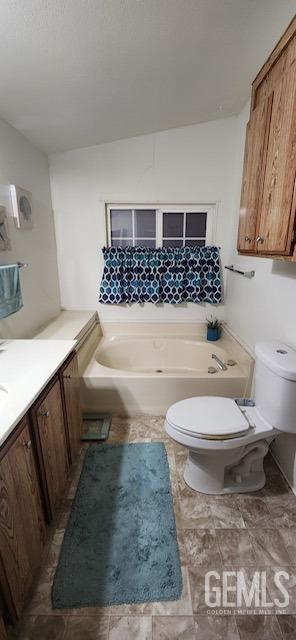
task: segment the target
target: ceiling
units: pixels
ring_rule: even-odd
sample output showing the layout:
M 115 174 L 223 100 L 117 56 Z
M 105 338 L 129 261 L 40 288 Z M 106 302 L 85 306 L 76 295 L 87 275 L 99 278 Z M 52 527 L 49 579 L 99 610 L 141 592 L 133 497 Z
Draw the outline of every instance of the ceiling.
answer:
M 295 0 L 158 0 L 0 0 L 0 116 L 19 130 L 38 147 L 48 153 L 96 144 L 238 114 L 250 94 L 250 83 L 295 12 Z

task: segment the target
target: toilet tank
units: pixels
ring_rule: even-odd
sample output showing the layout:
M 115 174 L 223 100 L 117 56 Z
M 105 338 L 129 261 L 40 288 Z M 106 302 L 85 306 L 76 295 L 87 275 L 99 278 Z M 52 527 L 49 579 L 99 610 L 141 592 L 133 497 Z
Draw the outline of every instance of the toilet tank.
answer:
M 279 342 L 273 342 L 263 343 L 256 343 L 255 351 L 256 361 L 255 367 L 254 382 L 255 403 L 258 410 L 261 415 L 267 422 L 280 431 L 291 433 L 296 433 L 296 351 L 284 344 Z

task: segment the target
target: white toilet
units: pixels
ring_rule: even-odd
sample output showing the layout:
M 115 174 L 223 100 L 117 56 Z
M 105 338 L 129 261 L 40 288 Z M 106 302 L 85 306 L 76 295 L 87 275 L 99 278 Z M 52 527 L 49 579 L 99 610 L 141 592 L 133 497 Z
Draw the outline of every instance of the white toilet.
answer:
M 228 398 L 208 396 L 190 398 L 176 403 L 168 409 L 165 424 L 165 430 L 172 439 L 188 448 L 189 452 L 184 473 L 185 482 L 194 490 L 208 494 L 220 494 L 258 490 L 264 486 L 265 480 L 263 461 L 272 440 L 281 432 L 296 433 L 296 351 L 281 343 L 258 343 L 255 348 L 256 359 L 254 385 L 254 401 L 238 401 Z

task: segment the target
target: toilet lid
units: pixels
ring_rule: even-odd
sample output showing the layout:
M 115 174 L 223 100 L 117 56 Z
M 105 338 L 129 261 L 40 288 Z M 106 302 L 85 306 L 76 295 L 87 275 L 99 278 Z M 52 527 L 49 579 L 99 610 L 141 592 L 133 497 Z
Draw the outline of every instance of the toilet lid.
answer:
M 192 436 L 198 436 L 206 438 L 215 438 L 234 437 L 243 434 L 248 430 L 250 426 L 247 420 L 237 405 L 234 400 L 228 398 L 204 396 L 206 397 L 194 397 L 176 403 L 169 408 L 167 414 L 166 418 L 169 424 L 182 432 Z

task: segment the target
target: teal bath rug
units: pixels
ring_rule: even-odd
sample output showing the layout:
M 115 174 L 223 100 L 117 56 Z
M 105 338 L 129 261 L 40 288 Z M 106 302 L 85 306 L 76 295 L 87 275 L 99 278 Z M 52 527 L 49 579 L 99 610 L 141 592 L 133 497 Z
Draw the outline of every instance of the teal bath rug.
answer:
M 108 445 L 91 444 L 87 451 L 81 476 L 63 542 L 52 590 L 52 608 L 69 608 L 180 599 L 182 587 L 181 570 L 170 486 L 169 469 L 164 445 L 160 443 L 144 443 L 140 444 Z

